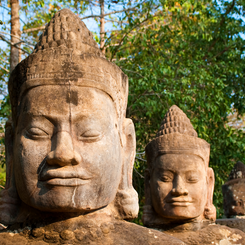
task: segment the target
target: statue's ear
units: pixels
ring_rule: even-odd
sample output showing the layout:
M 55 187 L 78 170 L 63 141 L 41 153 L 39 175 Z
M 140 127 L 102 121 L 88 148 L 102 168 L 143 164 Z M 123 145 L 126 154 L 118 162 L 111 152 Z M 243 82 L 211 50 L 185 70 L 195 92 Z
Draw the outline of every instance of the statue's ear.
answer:
M 212 168 L 208 168 L 207 171 L 207 184 L 208 188 L 207 193 L 207 200 L 204 212 L 204 216 L 207 220 L 208 219 L 212 221 L 215 221 L 216 217 L 216 209 L 214 205 L 213 204 L 213 199 L 214 187 L 215 181 L 214 172 Z
M 134 125 L 131 119 L 124 119 L 123 128 L 123 180 L 121 184 L 122 185 L 122 189 L 127 188 L 131 188 L 132 186 L 132 180 L 133 168 L 135 159 L 136 149 L 136 141 L 135 130 Z
M 122 174 L 121 183 L 120 183 L 116 198 L 115 203 L 119 212 L 120 217 L 123 219 L 132 219 L 137 217 L 139 209 L 138 200 L 138 195 L 132 185 L 132 181 L 133 167 L 135 158 L 136 146 L 136 141 L 134 125 L 131 119 L 126 118 L 123 123 L 122 144 Z
M 7 225 L 15 223 L 15 219 L 17 215 L 20 206 L 20 202 L 19 197 L 17 193 L 14 175 L 13 166 L 13 143 L 14 139 L 12 122 L 8 120 L 5 126 L 5 146 L 6 168 L 6 180 L 5 189 L 0 192 L 0 223 L 6 224 Z

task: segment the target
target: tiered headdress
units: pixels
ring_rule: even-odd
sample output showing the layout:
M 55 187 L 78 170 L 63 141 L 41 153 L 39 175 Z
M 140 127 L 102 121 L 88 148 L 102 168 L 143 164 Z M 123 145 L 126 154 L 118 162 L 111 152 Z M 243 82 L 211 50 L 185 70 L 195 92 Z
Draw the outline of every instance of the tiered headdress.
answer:
M 196 155 L 200 157 L 204 160 L 206 168 L 208 167 L 210 151 L 210 146 L 205 140 L 198 138 L 197 133 L 194 129 L 190 121 L 185 114 L 180 108 L 174 105 L 168 110 L 163 120 L 160 128 L 156 135 L 156 138 L 149 143 L 146 147 L 146 154 L 147 160 L 149 167 L 153 167 L 152 165 L 155 159 L 158 155 L 170 153 L 175 154 L 192 154 Z
M 26 90 L 36 86 L 47 85 L 53 85 L 57 84 L 62 85 L 70 84 L 78 86 L 91 87 L 97 88 L 107 93 L 112 98 L 115 103 L 117 112 L 119 119 L 125 116 L 127 103 L 128 87 L 128 83 L 127 76 L 114 64 L 106 60 L 100 50 L 91 33 L 80 19 L 74 13 L 67 9 L 63 9 L 55 14 L 51 20 L 47 25 L 36 46 L 34 52 L 19 64 L 12 73 L 9 82 L 9 90 L 11 101 L 12 111 L 14 121 L 18 114 L 18 107 L 22 95 Z

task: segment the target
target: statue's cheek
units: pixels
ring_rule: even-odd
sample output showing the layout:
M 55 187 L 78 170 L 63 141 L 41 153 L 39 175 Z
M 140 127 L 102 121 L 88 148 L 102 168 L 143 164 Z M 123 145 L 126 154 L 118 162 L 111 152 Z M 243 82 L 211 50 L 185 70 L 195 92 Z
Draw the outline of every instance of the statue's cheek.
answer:
M 50 140 L 40 140 L 42 141 L 28 139 L 23 134 L 17 141 L 15 145 L 15 157 L 15 165 L 18 170 L 18 171 L 22 172 L 24 178 L 30 179 L 37 180 L 37 176 L 39 171 L 39 169 L 45 160 L 46 156 L 50 152 L 51 148 L 51 144 Z

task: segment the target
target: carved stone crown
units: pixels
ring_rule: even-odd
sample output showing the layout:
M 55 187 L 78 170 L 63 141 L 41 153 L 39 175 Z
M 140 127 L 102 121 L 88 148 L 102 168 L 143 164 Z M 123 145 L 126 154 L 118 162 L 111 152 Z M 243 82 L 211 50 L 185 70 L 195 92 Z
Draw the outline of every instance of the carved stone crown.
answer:
M 77 54 L 79 53 L 81 54 L 87 52 L 96 54 L 102 57 L 103 55 L 94 39 L 92 34 L 87 28 L 85 24 L 81 21 L 79 17 L 74 14 L 73 12 L 68 9 L 63 9 L 58 12 L 53 16 L 51 20 L 46 26 L 44 32 L 40 35 L 39 40 L 35 47 L 34 53 L 40 50 L 43 50 L 51 48 L 55 48 L 63 45 L 68 48 L 75 49 Z
M 208 167 L 210 150 L 210 146 L 205 140 L 198 138 L 197 133 L 194 129 L 190 121 L 185 114 L 180 108 L 174 105 L 168 110 L 163 120 L 160 128 L 156 135 L 156 138 L 149 143 L 146 147 L 146 153 L 147 161 L 150 168 L 153 163 L 155 159 L 158 155 L 170 153 L 175 154 L 192 154 L 196 155 L 200 157 L 204 160 L 206 167 Z
M 194 129 L 189 119 L 186 115 L 180 108 L 175 105 L 173 105 L 168 111 L 165 116 L 161 124 L 161 126 L 159 130 L 156 135 L 156 137 L 158 137 L 162 135 L 170 134 L 176 132 L 180 133 L 181 134 L 185 134 L 191 136 L 197 137 L 197 133 Z
M 107 93 L 114 101 L 119 119 L 125 117 L 126 111 L 128 91 L 128 80 L 126 75 L 114 64 L 106 60 L 100 50 L 91 33 L 83 22 L 74 13 L 67 9 L 63 9 L 55 14 L 51 21 L 47 25 L 37 44 L 33 53 L 16 66 L 10 77 L 9 84 L 9 88 L 13 117 L 15 124 L 18 117 L 18 109 L 23 93 L 27 90 L 36 86 L 49 85 L 72 85 L 86 87 L 92 87 L 97 88 Z

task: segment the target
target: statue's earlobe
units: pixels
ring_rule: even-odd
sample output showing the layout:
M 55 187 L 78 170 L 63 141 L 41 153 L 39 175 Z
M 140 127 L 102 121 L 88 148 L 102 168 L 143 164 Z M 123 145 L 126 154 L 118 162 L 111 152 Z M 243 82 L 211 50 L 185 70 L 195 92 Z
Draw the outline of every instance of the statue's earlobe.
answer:
M 122 176 L 118 191 L 116 197 L 115 204 L 119 213 L 120 217 L 123 219 L 132 219 L 137 217 L 139 209 L 138 199 L 138 195 L 132 185 L 132 179 L 133 167 L 135 158 L 136 146 L 136 141 L 134 125 L 131 119 L 124 119 L 122 140 L 123 144 L 122 151 L 122 162 L 123 160 L 122 169 Z
M 214 172 L 212 168 L 208 168 L 207 171 L 207 183 L 208 187 L 207 194 L 207 202 L 204 211 L 204 217 L 209 220 L 214 221 L 216 220 L 216 209 L 214 205 L 213 204 L 213 197 L 214 187 L 215 181 Z
M 20 205 L 20 201 L 17 192 L 15 182 L 13 167 L 13 140 L 14 142 L 13 129 L 12 122 L 8 120 L 5 126 L 5 145 L 6 167 L 6 183 L 5 188 L 4 190 L 0 192 L 0 223 L 7 225 L 9 225 L 15 223 L 15 219 L 18 213 L 18 212 Z

